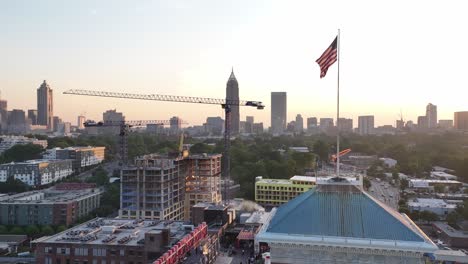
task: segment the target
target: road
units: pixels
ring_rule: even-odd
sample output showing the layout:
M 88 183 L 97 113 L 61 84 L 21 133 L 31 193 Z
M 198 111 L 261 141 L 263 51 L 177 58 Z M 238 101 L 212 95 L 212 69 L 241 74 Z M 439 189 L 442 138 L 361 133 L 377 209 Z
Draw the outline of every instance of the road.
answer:
M 370 187 L 368 192 L 375 198 L 385 203 L 391 207 L 397 210 L 398 210 L 399 193 L 399 189 L 393 186 L 389 183 L 385 181 L 380 181 L 380 182 L 372 178 L 371 183 L 371 187 Z
M 26 263 L 36 263 L 35 258 L 27 257 L 0 257 L 0 263 L 5 264 Z

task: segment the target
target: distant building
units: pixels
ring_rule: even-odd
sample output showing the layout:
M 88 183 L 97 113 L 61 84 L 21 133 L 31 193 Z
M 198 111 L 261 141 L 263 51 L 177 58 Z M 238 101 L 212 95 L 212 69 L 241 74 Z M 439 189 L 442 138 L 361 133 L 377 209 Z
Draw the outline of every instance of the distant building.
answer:
M 47 126 L 50 131 L 54 131 L 53 122 L 53 92 L 49 85 L 48 85 L 45 80 L 37 90 L 37 125 L 43 125 Z
M 418 116 L 417 121 L 417 125 L 419 129 L 427 129 L 429 125 L 428 126 L 428 121 L 427 116 Z
M 438 126 L 443 129 L 452 129 L 454 126 L 454 124 L 453 120 L 439 120 Z
M 436 128 L 438 119 L 437 118 L 437 106 L 430 103 L 429 103 L 426 108 L 426 115 L 428 124 L 428 128 Z
M 408 208 L 411 212 L 418 211 L 418 212 L 427 211 L 434 213 L 444 218 L 450 213 L 456 210 L 456 205 L 454 204 L 449 204 L 445 201 L 441 199 L 416 198 L 411 201 L 408 202 Z
M 208 133 L 214 135 L 222 135 L 222 133 L 224 129 L 224 121 L 221 117 L 217 116 L 219 117 L 207 117 L 205 125 Z
M 334 126 L 334 119 L 332 118 L 320 118 L 320 122 L 319 126 L 322 131 L 325 131 Z
M 170 119 L 170 132 L 171 134 L 175 134 L 179 133 L 179 132 L 182 128 L 182 121 L 179 117 L 175 116 L 171 118 Z
M 440 185 L 441 186 L 447 187 L 454 186 L 461 187 L 463 184 L 461 182 L 453 180 L 449 180 L 431 179 L 412 179 L 410 180 L 409 181 L 409 187 L 414 189 L 433 190 L 434 190 L 434 186 Z
M 315 117 L 309 117 L 311 118 L 307 118 L 307 129 L 309 132 L 313 129 L 317 128 L 317 118 Z
M 226 85 L 226 100 L 240 101 L 239 100 L 239 87 L 238 82 L 234 74 L 233 69 Z M 239 106 L 237 105 L 231 105 L 231 133 L 232 135 L 236 135 L 240 133 L 240 129 L 239 128 L 240 124 L 240 119 Z
M 353 131 L 353 121 L 352 119 L 344 118 L 339 118 L 338 123 L 337 121 L 337 125 L 339 128 L 340 132 L 348 133 L 352 133 Z
M 459 130 L 468 131 L 468 111 L 463 111 L 459 112 L 455 112 L 454 115 L 454 125 L 455 129 Z
M 29 160 L 22 162 L 15 162 L 3 164 L 0 165 L 0 181 L 5 182 L 8 178 L 12 178 L 20 180 L 27 185 L 36 187 L 52 183 L 67 177 L 73 173 L 71 160 Z
M 164 125 L 162 124 L 147 124 L 146 127 L 146 132 L 151 133 L 158 134 L 162 134 L 164 131 Z
M 186 161 L 181 158 L 171 158 L 152 154 L 136 158 L 135 165 L 130 165 L 121 169 L 121 204 L 119 212 L 119 217 L 129 219 L 175 220 L 183 220 L 184 216 Z M 141 184 L 143 180 L 147 184 Z
M 264 128 L 263 123 L 254 123 L 252 127 L 252 133 L 256 134 L 260 134 L 264 133 Z
M 68 226 L 75 223 L 79 219 L 87 216 L 100 206 L 100 198 L 103 192 L 102 190 L 95 188 L 90 188 L 70 190 L 58 190 L 53 187 L 45 190 L 33 191 L 27 192 L 0 198 L 0 224 L 5 225 L 64 225 Z
M 286 130 L 287 118 L 287 92 L 271 92 L 271 134 L 282 134 Z
M 38 114 L 37 110 L 31 109 L 29 110 L 28 111 L 28 116 L 27 118 L 31 120 L 31 125 L 37 125 L 37 119 Z
M 14 109 L 11 111 L 9 111 L 8 116 L 8 132 L 14 134 L 22 134 L 26 133 L 29 129 L 28 124 L 26 121 L 25 111 L 18 109 Z
M 441 171 L 431 171 L 430 173 L 430 177 L 433 178 L 444 180 L 457 180 L 457 176 Z
M 77 128 L 81 130 L 85 129 L 84 124 L 86 120 L 85 116 L 81 115 L 79 117 L 78 115 L 77 122 Z
M 304 122 L 302 117 L 299 113 L 296 117 L 295 124 L 296 128 L 295 126 L 295 131 L 299 133 L 302 133 L 304 130 Z
M 47 140 L 39 140 L 35 138 L 30 138 L 22 136 L 10 136 L 0 135 L 0 154 L 4 152 L 5 150 L 9 149 L 14 146 L 17 145 L 34 144 L 42 146 L 45 150 L 47 148 L 48 144 Z
M 125 122 L 125 117 L 122 112 L 118 112 L 114 109 L 115 110 L 107 110 L 107 111 L 103 113 L 103 122 L 105 123 L 109 123 L 118 124 L 122 122 Z M 120 133 L 120 129 L 119 126 L 108 126 L 106 127 L 87 127 L 86 130 L 90 130 L 97 129 L 99 130 L 98 133 L 115 134 L 117 134 L 116 135 Z
M 405 126 L 405 122 L 401 119 L 402 120 L 396 120 L 396 129 L 399 130 L 403 130 Z
M 383 162 L 385 166 L 386 165 L 389 168 L 394 168 L 397 164 L 397 160 L 390 158 L 379 158 L 379 160 Z
M 59 135 L 65 136 L 70 135 L 71 131 L 71 123 L 69 122 L 60 122 L 62 123 L 58 123 L 58 125 L 56 127 L 56 133 Z
M 391 125 L 385 125 L 381 126 L 374 128 L 374 133 L 372 134 L 381 135 L 394 135 L 396 132 L 395 128 Z
M 246 116 L 246 122 L 249 123 L 253 124 L 254 122 L 254 116 Z
M 371 166 L 377 159 L 377 156 L 373 155 L 349 155 L 348 158 L 351 164 L 360 168 L 367 168 Z
M 0 100 L 0 132 L 6 132 L 7 130 L 8 117 L 7 102 L 6 100 Z
M 184 259 L 187 253 L 193 252 L 201 246 L 205 250 L 215 246 L 208 243 L 204 244 L 204 241 L 212 241 L 211 236 L 208 240 L 208 227 L 204 222 L 198 226 L 188 225 L 180 221 L 165 221 L 135 220 L 108 218 L 96 218 L 60 233 L 38 239 L 32 242 L 35 246 L 36 263 L 41 264 L 61 263 L 116 264 L 125 264 L 152 263 L 156 264 L 169 263 L 179 263 L 179 259 Z M 204 251 L 199 254 L 203 257 L 203 252 L 208 253 Z
M 63 122 L 61 118 L 57 116 L 54 116 L 53 119 L 53 131 L 56 132 L 58 131 L 58 128 L 59 124 Z
M 358 119 L 358 133 L 361 135 L 369 135 L 374 133 L 374 116 L 372 115 L 368 116 L 359 116 Z
M 284 204 L 315 186 L 315 177 L 305 176 L 295 176 L 290 179 L 265 179 L 261 176 L 257 176 L 255 180 L 255 202 L 264 207 L 270 208 Z
M 290 152 L 291 151 L 304 153 L 308 153 L 310 152 L 308 147 L 289 147 Z

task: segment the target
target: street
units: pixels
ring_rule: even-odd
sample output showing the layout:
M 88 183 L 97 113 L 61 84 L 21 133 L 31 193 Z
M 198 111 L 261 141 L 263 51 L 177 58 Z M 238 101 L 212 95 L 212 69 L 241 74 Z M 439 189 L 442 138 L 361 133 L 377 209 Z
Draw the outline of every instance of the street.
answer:
M 389 206 L 396 210 L 398 210 L 399 193 L 399 189 L 393 186 L 389 183 L 383 180 L 381 181 L 375 180 L 377 179 L 372 179 L 371 182 L 371 186 L 369 189 L 368 193 L 372 195 L 375 198 L 385 203 Z

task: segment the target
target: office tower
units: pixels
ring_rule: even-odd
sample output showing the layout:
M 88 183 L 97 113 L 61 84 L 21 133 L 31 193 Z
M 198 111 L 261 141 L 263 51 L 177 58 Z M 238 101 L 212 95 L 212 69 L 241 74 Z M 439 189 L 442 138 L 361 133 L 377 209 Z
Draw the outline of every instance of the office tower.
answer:
M 454 124 L 453 120 L 439 120 L 438 125 L 438 127 L 445 129 L 452 129 L 454 125 L 452 124 Z
M 405 126 L 405 122 L 402 120 L 396 120 L 396 128 L 400 130 L 404 128 Z
M 246 122 L 249 123 L 253 124 L 254 122 L 254 116 L 246 116 Z
M 295 124 L 296 128 L 295 126 L 295 131 L 299 133 L 302 133 L 304 129 L 304 125 L 303 118 L 299 113 L 296 117 Z
M 175 117 L 170 118 L 170 132 L 171 134 L 175 134 L 179 132 L 181 129 L 181 124 L 182 120 L 178 117 L 174 116 Z
M 28 112 L 28 119 L 32 120 L 31 121 L 31 125 L 37 125 L 37 110 L 29 109 Z
M 320 129 L 324 131 L 328 129 L 333 127 L 334 125 L 334 119 L 332 118 L 320 118 L 320 123 L 319 125 Z
M 307 129 L 309 130 L 317 127 L 317 118 L 315 117 L 309 117 L 311 118 L 307 118 Z
M 228 80 L 226 87 L 226 100 L 240 101 L 239 100 L 239 88 L 238 83 L 232 69 L 231 75 Z M 230 119 L 231 125 L 231 134 L 234 135 L 239 134 L 240 130 L 239 129 L 240 116 L 239 111 L 239 106 L 237 105 L 232 105 L 231 108 L 231 115 L 230 113 L 231 121 Z
M 13 110 L 8 112 L 8 123 L 7 121 L 8 128 L 8 132 L 11 133 L 20 134 L 24 133 L 28 130 L 26 126 L 27 126 L 26 118 L 25 113 L 23 110 L 17 109 L 13 109 Z
M 77 125 L 78 129 L 84 129 L 85 127 L 84 128 L 84 123 L 86 120 L 85 121 L 85 116 L 81 115 L 79 117 L 78 115 L 77 121 Z
M 358 119 L 358 133 L 361 135 L 366 135 L 373 134 L 374 126 L 374 116 L 370 115 L 372 116 L 359 116 Z
M 53 92 L 49 85 L 44 80 L 40 87 L 37 90 L 37 125 L 42 125 L 46 126 L 51 131 L 53 131 Z
M 62 124 L 62 119 L 60 117 L 56 116 L 54 116 L 53 119 L 53 131 L 55 132 L 57 131 L 59 127 L 58 127 L 61 122 Z
M 353 121 L 352 119 L 344 118 L 339 118 L 337 126 L 339 127 L 339 130 L 340 132 L 349 133 L 353 132 Z
M 206 132 L 212 135 L 221 135 L 223 131 L 224 125 L 224 120 L 220 117 L 207 117 L 205 125 Z
M 122 122 L 125 122 L 125 117 L 121 112 L 117 112 L 114 108 L 114 110 L 107 110 L 107 111 L 103 113 L 103 122 L 105 123 L 109 123 L 118 124 Z M 109 126 L 107 127 L 100 127 L 99 129 L 101 133 L 119 134 L 121 129 L 117 126 Z
M 429 103 L 426 108 L 426 112 L 427 122 L 428 128 L 436 128 L 438 119 L 437 118 L 437 106 L 430 103 Z
M 428 120 L 427 116 L 418 116 L 417 121 L 417 125 L 419 129 L 424 129 L 428 128 Z
M 262 134 L 264 131 L 263 123 L 254 123 L 252 126 L 252 133 L 258 134 Z
M 287 92 L 272 92 L 271 95 L 271 133 L 276 134 L 280 134 L 284 132 L 286 128 L 287 122 L 286 118 L 287 114 Z
M 143 219 L 166 220 L 182 220 L 184 216 L 185 184 L 185 179 L 187 166 L 185 160 L 180 158 L 171 158 L 152 154 L 136 158 L 135 165 L 124 167 L 121 171 L 121 204 L 119 214 L 119 218 Z
M 454 115 L 454 126 L 456 128 L 454 129 L 467 131 L 468 129 L 468 111 L 462 111 L 458 112 L 455 112 Z
M 1 128 L 0 131 L 7 131 L 8 115 L 7 105 L 7 101 L 5 100 L 0 100 L 0 124 Z

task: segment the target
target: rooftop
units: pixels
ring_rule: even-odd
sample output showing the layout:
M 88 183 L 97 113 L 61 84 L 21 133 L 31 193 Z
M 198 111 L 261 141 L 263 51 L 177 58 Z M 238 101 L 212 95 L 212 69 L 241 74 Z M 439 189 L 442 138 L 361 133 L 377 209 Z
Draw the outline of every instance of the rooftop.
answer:
M 192 226 L 185 225 L 180 221 L 161 221 L 139 220 L 130 220 L 107 218 L 96 218 L 60 233 L 44 238 L 40 238 L 35 242 L 50 243 L 56 243 L 61 244 L 65 243 L 76 244 L 109 245 L 124 245 L 143 246 L 146 233 L 160 232 L 164 229 L 169 229 L 170 237 L 170 245 L 175 244 L 185 236 L 192 231 Z
M 449 204 L 445 201 L 441 199 L 420 198 L 417 198 L 412 201 L 408 202 L 408 205 L 411 206 L 421 207 L 434 208 L 456 208 L 456 205 L 454 204 Z
M 307 241 L 332 241 L 332 243 L 368 243 L 372 244 L 377 243 L 384 245 L 388 241 L 393 241 L 390 246 L 397 246 L 396 240 L 400 243 L 412 243 L 418 247 L 422 246 L 431 249 L 437 249 L 427 236 L 405 215 L 397 212 L 360 189 L 354 184 L 338 184 L 318 185 L 316 189 L 311 189 L 287 203 L 279 207 L 269 223 L 264 230 L 263 238 L 271 238 Z M 364 240 L 369 242 L 361 242 Z
M 72 201 L 86 198 L 103 192 L 102 190 L 96 188 L 76 190 L 56 190 L 52 188 L 36 191 L 31 191 L 17 194 L 9 196 L 2 196 L 0 199 L 0 203 L 28 204 L 49 204 L 64 203 Z
M 444 222 L 434 222 L 433 225 L 437 228 L 451 237 L 463 238 L 468 239 L 468 231 L 458 230 L 455 229 L 446 223 Z

